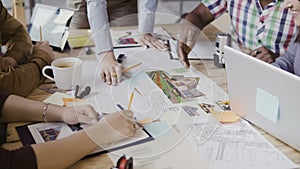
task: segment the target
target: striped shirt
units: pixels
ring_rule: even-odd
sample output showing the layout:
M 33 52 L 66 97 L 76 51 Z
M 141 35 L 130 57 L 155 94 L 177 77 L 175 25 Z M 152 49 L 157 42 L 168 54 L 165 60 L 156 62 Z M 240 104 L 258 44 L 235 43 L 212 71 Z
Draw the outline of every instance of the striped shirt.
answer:
M 283 54 L 287 49 L 289 44 L 293 39 L 296 34 L 297 29 L 294 23 L 294 16 L 290 10 L 284 8 L 284 0 L 274 0 L 263 9 L 260 4 L 259 0 L 203 0 L 202 2 L 205 6 L 209 8 L 210 12 L 217 18 L 223 13 L 228 12 L 230 16 L 231 20 L 231 32 L 233 39 L 237 41 L 240 46 L 247 49 L 253 50 L 261 46 L 265 46 L 266 47 L 273 52 L 279 54 Z

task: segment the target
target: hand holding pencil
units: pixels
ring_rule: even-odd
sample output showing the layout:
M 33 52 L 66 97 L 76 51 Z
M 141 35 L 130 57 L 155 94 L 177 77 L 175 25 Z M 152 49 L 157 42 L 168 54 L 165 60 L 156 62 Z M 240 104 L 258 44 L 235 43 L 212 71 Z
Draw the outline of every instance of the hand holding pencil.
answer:
M 117 62 L 114 55 L 113 51 L 106 51 L 108 52 L 104 52 L 99 55 L 100 57 L 100 73 L 101 79 L 104 83 L 105 82 L 110 85 L 116 85 L 121 82 L 123 73 L 128 71 L 140 65 L 141 64 L 134 65 L 127 68 L 123 68 L 122 64 Z

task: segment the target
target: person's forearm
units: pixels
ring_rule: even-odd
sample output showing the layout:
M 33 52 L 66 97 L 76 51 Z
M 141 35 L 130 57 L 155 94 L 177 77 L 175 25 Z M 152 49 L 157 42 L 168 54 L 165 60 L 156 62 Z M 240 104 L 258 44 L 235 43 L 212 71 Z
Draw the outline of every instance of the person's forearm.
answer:
M 45 105 L 45 103 L 37 101 L 31 100 L 14 95 L 10 95 L 5 102 L 3 107 L 2 110 L 2 115 L 0 119 L 3 122 L 8 122 L 27 121 L 43 121 L 43 113 Z M 47 110 L 46 116 L 48 121 L 63 121 L 62 117 L 61 112 L 62 107 L 50 104 L 51 105 L 48 105 L 46 112 Z
M 24 64 L 17 67 L 14 67 L 6 64 L 6 66 L 2 61 L 0 66 L 4 65 L 5 66 L 0 68 L 2 68 L 2 70 L 0 78 L 1 83 L 0 86 L 0 90 L 5 92 L 10 93 L 16 94 L 22 96 L 26 96 L 44 80 L 41 75 L 41 72 L 37 64 L 33 63 Z
M 98 147 L 86 134 L 84 131 L 80 131 L 72 135 L 62 139 L 50 142 L 32 145 L 34 151 L 36 156 L 37 161 L 37 165 L 39 169 L 48 169 L 57 168 L 55 169 L 65 168 L 69 166 L 82 158 L 94 150 Z
M 198 5 L 193 11 L 188 14 L 187 15 L 184 19 L 191 23 L 197 27 L 201 30 L 207 25 L 215 19 L 213 15 L 211 13 L 207 7 L 202 4 Z
M 139 0 L 138 3 L 138 11 L 139 15 L 138 20 L 139 20 L 138 31 L 141 33 L 153 33 L 154 24 L 155 18 L 155 13 L 157 9 L 158 0 Z
M 95 47 L 96 55 L 98 55 L 102 53 L 108 51 L 112 51 L 113 47 L 109 26 L 107 11 L 107 4 L 106 0 L 87 0 L 87 6 L 88 18 L 91 29 L 93 33 L 93 39 L 95 43 Z

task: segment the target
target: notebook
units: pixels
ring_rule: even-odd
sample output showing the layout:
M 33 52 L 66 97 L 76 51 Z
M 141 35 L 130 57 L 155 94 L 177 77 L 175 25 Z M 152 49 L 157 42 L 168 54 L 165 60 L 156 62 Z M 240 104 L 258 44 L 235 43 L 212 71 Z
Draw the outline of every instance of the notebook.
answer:
M 237 114 L 283 141 L 296 149 L 300 151 L 300 137 L 299 133 L 300 127 L 300 106 L 299 102 L 300 88 L 300 77 L 285 71 L 272 65 L 250 56 L 234 49 L 226 46 L 224 51 L 225 55 L 225 63 L 228 85 L 228 89 L 231 107 L 233 111 Z

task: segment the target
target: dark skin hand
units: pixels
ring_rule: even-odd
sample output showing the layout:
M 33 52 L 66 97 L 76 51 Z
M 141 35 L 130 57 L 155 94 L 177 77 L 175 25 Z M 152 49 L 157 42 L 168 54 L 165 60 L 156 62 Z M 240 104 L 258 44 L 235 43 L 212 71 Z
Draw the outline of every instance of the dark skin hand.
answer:
M 277 57 L 279 57 L 279 54 L 274 53 L 268 49 L 264 46 L 262 46 L 258 48 L 252 51 L 251 51 L 250 55 L 259 59 L 268 63 L 270 63 L 274 62 Z
M 178 53 L 179 59 L 185 68 L 189 68 L 190 66 L 190 64 L 187 55 L 188 57 L 188 55 L 192 49 L 192 48 L 188 46 L 184 43 L 182 41 L 178 41 Z
M 188 55 L 194 46 L 198 36 L 203 28 L 215 19 L 213 15 L 212 15 L 207 7 L 202 4 L 200 4 L 191 12 L 185 16 L 184 20 L 182 20 L 182 31 L 179 38 L 177 47 L 177 51 L 179 59 L 183 65 L 184 67 L 189 68 L 190 64 L 188 60 Z

